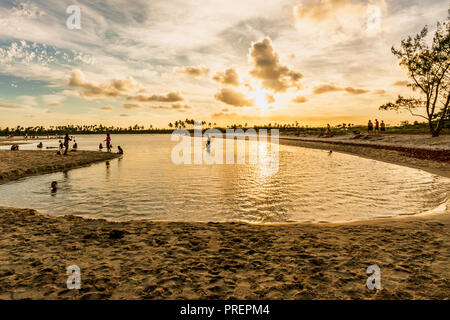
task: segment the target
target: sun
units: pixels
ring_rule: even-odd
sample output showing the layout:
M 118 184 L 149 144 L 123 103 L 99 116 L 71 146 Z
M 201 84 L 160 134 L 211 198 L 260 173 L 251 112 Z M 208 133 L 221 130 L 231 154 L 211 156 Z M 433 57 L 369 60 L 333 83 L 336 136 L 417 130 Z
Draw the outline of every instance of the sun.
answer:
M 271 96 L 266 90 L 262 89 L 258 89 L 250 93 L 250 97 L 255 100 L 255 105 L 258 107 L 263 111 L 267 111 L 269 107 L 270 102 L 268 100 L 269 96 L 270 98 Z

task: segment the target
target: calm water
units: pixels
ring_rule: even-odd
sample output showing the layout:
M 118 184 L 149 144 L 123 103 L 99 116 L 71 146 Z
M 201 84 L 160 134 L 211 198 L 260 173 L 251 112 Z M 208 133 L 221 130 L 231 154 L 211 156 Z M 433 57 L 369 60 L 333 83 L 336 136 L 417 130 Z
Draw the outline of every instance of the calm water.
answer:
M 0 186 L 0 205 L 35 209 L 53 215 L 75 214 L 81 216 L 116 220 L 137 219 L 197 221 L 217 221 L 238 220 L 254 222 L 282 222 L 291 221 L 334 222 L 423 213 L 447 205 L 450 180 L 418 170 L 384 163 L 343 154 L 288 146 L 279 146 L 279 171 L 273 175 L 268 174 L 268 161 L 261 161 L 256 164 L 200 165 L 174 165 L 171 160 L 171 151 L 176 142 L 170 141 L 170 135 L 117 135 L 112 137 L 114 146 L 121 145 L 125 151 L 124 157 L 115 160 L 65 172 L 32 177 L 9 183 Z M 76 137 L 80 149 L 96 150 L 103 137 L 94 135 Z M 264 150 L 267 146 L 248 141 L 248 150 Z M 60 190 L 55 194 L 50 193 L 50 182 L 58 180 Z M 37 141 L 31 145 L 22 145 L 20 149 L 36 149 Z M 57 141 L 43 141 L 45 146 L 57 146 Z

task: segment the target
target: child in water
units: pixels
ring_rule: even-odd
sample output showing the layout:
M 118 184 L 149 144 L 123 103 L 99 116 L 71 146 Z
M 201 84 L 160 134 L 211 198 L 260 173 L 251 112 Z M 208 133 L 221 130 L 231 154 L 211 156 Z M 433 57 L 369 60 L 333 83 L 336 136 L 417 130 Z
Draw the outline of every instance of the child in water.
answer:
M 58 185 L 57 181 L 53 181 L 51 184 L 52 192 L 56 192 L 58 188 Z

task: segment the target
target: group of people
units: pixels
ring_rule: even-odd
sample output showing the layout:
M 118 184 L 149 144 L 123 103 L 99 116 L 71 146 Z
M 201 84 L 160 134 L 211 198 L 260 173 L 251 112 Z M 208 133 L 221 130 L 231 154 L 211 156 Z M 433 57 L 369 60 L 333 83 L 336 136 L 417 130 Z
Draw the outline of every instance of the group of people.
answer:
M 386 132 L 386 126 L 383 120 L 382 119 L 381 123 L 377 120 L 379 119 L 375 119 L 375 125 L 370 119 L 368 122 L 368 134 L 382 134 Z
M 59 148 L 60 150 L 56 153 L 61 156 L 61 152 L 63 152 L 62 154 L 66 156 L 69 150 L 69 142 L 72 141 L 72 137 L 70 137 L 66 132 L 66 135 L 64 136 L 64 140 L 65 141 L 59 140 Z M 73 139 L 74 143 L 70 152 L 76 152 L 78 148 L 78 145 L 75 139 Z M 63 149 L 64 151 L 64 152 L 62 151 Z
M 106 146 L 107 152 L 111 152 L 112 150 L 111 138 L 109 133 L 107 133 L 106 138 L 103 142 L 106 142 Z M 120 147 L 122 146 L 118 146 L 118 154 L 122 154 L 124 153 L 122 148 Z M 103 145 L 101 142 L 99 145 L 99 150 L 102 151 L 103 149 Z

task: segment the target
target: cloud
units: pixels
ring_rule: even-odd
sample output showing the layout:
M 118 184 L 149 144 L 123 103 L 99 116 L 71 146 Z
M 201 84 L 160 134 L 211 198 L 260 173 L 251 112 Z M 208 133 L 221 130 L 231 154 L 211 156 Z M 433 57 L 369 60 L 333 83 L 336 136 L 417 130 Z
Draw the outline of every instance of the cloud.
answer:
M 368 93 L 369 91 L 362 89 L 358 89 L 351 87 L 347 87 L 343 89 L 345 90 L 345 91 L 350 94 L 354 95 L 358 95 Z
M 189 105 L 184 105 L 176 103 L 170 106 L 158 105 L 147 106 L 151 109 L 164 110 L 176 110 L 180 112 L 185 112 L 190 109 L 192 109 L 193 108 Z
M 230 105 L 238 107 L 250 106 L 254 106 L 255 102 L 255 100 L 253 99 L 249 99 L 242 93 L 233 90 L 228 88 L 223 88 L 218 92 L 216 93 L 214 97 L 218 100 Z
M 188 76 L 196 78 L 197 77 L 201 77 L 207 75 L 209 72 L 209 68 L 203 67 L 189 67 L 176 68 L 175 71 L 182 74 L 188 75 Z
M 80 93 L 78 91 L 72 90 L 64 90 L 60 93 L 67 96 L 76 97 L 80 97 Z
M 99 98 L 120 97 L 128 95 L 143 89 L 132 77 L 128 77 L 122 80 L 120 79 L 113 79 L 107 82 L 98 84 L 91 82 L 86 81 L 83 73 L 77 69 L 73 69 L 71 75 L 69 82 L 69 86 L 74 87 L 81 88 L 81 92 L 84 97 L 93 98 Z
M 113 106 L 109 105 L 105 106 L 100 107 L 100 110 L 109 111 L 113 110 L 114 108 Z
M 391 85 L 401 87 L 405 87 L 410 83 L 407 81 L 397 81 L 395 82 Z
M 48 95 L 41 96 L 45 104 L 52 107 L 59 107 L 63 106 L 63 102 L 65 101 L 66 97 L 67 96 L 50 94 Z
M 229 68 L 222 72 L 217 72 L 213 78 L 213 80 L 219 83 L 226 85 L 230 85 L 239 86 L 239 78 L 237 73 L 235 69 L 233 68 Z
M 42 16 L 46 13 L 40 9 L 36 4 L 27 2 L 20 2 L 17 7 L 12 8 L 12 14 L 18 16 L 23 16 L 27 18 L 37 18 Z
M 306 0 L 294 7 L 294 17 L 297 23 L 297 29 L 301 32 L 309 32 L 315 36 L 324 35 L 331 39 L 331 35 L 340 38 L 351 38 L 355 36 L 360 36 L 361 34 L 374 35 L 381 31 L 383 14 L 386 10 L 386 4 L 385 0 L 373 0 L 368 3 L 358 0 Z
M 297 103 L 304 103 L 308 101 L 308 99 L 306 97 L 302 96 L 298 96 L 292 100 L 292 102 Z
M 133 100 L 141 102 L 177 102 L 182 101 L 185 99 L 177 92 L 171 92 L 165 95 L 153 95 L 149 96 L 145 95 L 140 95 L 127 97 L 127 100 Z
M 379 90 L 375 90 L 374 93 L 374 94 L 379 95 L 385 95 L 387 93 L 386 90 L 380 89 Z
M 23 107 L 23 106 L 15 104 L 13 104 L 2 102 L 0 100 L 0 108 L 9 109 L 22 109 Z
M 141 106 L 137 104 L 123 104 L 123 106 L 122 107 L 129 110 L 137 109 L 141 108 Z
M 276 101 L 274 96 L 271 94 L 267 93 L 266 95 L 266 99 L 267 103 L 274 103 Z
M 280 64 L 278 55 L 273 49 L 271 40 L 268 37 L 259 42 L 253 43 L 249 54 L 253 67 L 250 73 L 253 77 L 262 80 L 262 88 L 270 89 L 276 92 L 284 92 L 291 87 L 299 88 L 300 86 L 299 81 L 304 77 L 301 73 L 291 70 L 286 66 Z
M 28 106 L 34 106 L 38 105 L 37 98 L 38 97 L 30 96 L 18 96 L 17 99 L 25 105 Z
M 328 84 L 324 84 L 322 85 L 316 86 L 313 91 L 314 94 L 322 94 L 330 92 L 333 92 L 344 91 L 352 95 L 358 95 L 368 93 L 369 91 L 362 89 L 358 89 L 351 87 L 346 87 L 344 88 L 333 85 Z

